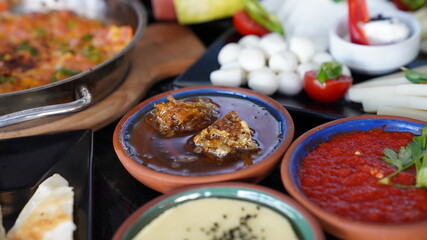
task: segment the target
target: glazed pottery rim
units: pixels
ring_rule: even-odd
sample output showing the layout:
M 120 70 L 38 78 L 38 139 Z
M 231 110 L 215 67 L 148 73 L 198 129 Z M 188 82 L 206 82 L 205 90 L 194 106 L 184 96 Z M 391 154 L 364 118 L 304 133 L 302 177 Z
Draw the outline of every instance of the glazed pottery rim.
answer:
M 380 231 L 386 231 L 390 233 L 399 233 L 405 230 L 406 232 L 422 228 L 426 228 L 426 234 L 427 232 L 427 220 L 410 223 L 398 224 L 385 224 L 366 222 L 362 222 L 354 221 L 324 210 L 306 197 L 295 183 L 290 174 L 290 158 L 297 146 L 314 133 L 333 125 L 340 124 L 347 122 L 354 121 L 374 119 L 380 119 L 398 121 L 409 122 L 412 124 L 420 124 L 427 125 L 427 122 L 410 118 L 397 116 L 385 115 L 359 115 L 361 116 L 356 116 L 338 119 L 320 125 L 311 129 L 304 133 L 294 141 L 288 149 L 283 158 L 280 169 L 280 173 L 283 185 L 290 195 L 316 217 L 320 220 L 321 225 L 333 234 L 337 232 L 342 233 L 343 230 L 338 229 L 347 229 L 343 231 L 356 228 L 360 231 L 368 232 L 372 233 Z
M 249 178 L 253 176 L 258 175 L 259 169 L 270 168 L 280 162 L 281 158 L 292 142 L 294 134 L 294 123 L 292 118 L 288 111 L 279 103 L 275 100 L 267 96 L 248 89 L 240 88 L 217 86 L 195 86 L 176 89 L 164 92 L 151 97 L 138 104 L 124 115 L 116 127 L 113 137 L 113 145 L 117 155 L 124 166 L 130 173 L 137 172 L 147 174 L 161 182 L 165 182 L 165 178 L 169 178 L 166 182 L 172 182 L 180 184 L 188 184 L 207 183 L 221 181 L 229 181 L 238 178 Z M 283 126 L 287 127 L 281 140 L 269 154 L 260 161 L 242 169 L 232 172 L 214 175 L 188 176 L 171 174 L 154 170 L 139 163 L 129 155 L 125 148 L 123 136 L 125 132 L 132 120 L 137 118 L 138 113 L 147 105 L 157 102 L 161 102 L 161 99 L 166 99 L 168 95 L 187 97 L 195 96 L 192 94 L 186 95 L 187 92 L 192 93 L 198 91 L 203 91 L 220 96 L 225 95 L 229 95 L 248 100 L 256 100 L 268 107 L 269 112 L 274 111 L 277 115 L 271 114 L 276 118 L 284 119 L 284 123 L 278 120 L 283 132 Z
M 134 235 L 141 230 L 138 225 L 145 225 L 140 221 L 148 215 L 154 215 L 153 219 L 159 216 L 166 211 L 182 203 L 199 199 L 215 198 L 232 199 L 255 203 L 271 209 L 287 219 L 298 236 L 304 236 L 311 235 L 314 239 L 321 240 L 325 239 L 323 231 L 320 224 L 312 214 L 294 199 L 277 190 L 269 188 L 265 186 L 235 181 L 237 182 L 222 182 L 192 185 L 179 188 L 157 197 L 144 204 L 138 208 L 122 223 L 113 236 L 113 240 L 127 239 L 130 235 Z M 255 199 L 253 195 L 247 196 L 238 194 L 242 191 L 250 192 L 262 195 L 281 203 L 280 210 L 275 204 L 271 204 L 264 200 Z M 293 217 L 287 216 L 281 208 L 285 207 L 298 215 Z M 158 213 L 151 213 L 148 211 L 158 211 Z M 309 233 L 305 232 L 308 227 Z M 173 201 L 173 204 L 167 204 Z M 298 218 L 297 223 L 295 218 Z

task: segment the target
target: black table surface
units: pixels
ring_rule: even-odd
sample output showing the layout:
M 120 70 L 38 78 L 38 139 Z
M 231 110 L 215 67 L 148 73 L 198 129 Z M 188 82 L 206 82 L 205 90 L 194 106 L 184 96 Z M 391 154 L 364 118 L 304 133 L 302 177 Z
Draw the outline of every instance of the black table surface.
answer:
M 121 164 L 114 151 L 112 141 L 113 133 L 118 121 L 116 121 L 102 129 L 95 132 L 94 137 L 93 172 L 93 227 L 92 231 L 93 239 L 111 239 L 115 232 L 128 216 L 145 203 L 162 194 L 145 186 L 132 177 L 124 168 Z M 200 39 L 207 47 L 226 30 L 230 28 L 232 23 L 230 19 L 224 19 L 207 23 L 188 26 Z M 328 121 L 327 119 L 317 118 L 298 112 L 289 111 L 294 121 L 295 127 L 295 138 L 312 128 Z M 280 173 L 279 166 L 276 166 L 272 173 L 259 184 L 286 193 L 280 178 Z M 163 81 L 152 87 L 143 99 L 170 89 L 175 78 L 170 78 Z M 149 13 L 149 22 L 153 21 L 151 14 L 150 16 L 151 8 L 149 1 L 143 1 Z M 334 238 L 331 236 L 327 235 L 328 240 Z

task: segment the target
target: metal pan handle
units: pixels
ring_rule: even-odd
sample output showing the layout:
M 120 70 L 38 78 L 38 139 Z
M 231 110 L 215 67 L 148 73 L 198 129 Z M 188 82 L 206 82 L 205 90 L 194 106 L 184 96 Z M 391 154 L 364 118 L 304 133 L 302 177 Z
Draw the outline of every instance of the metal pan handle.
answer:
M 92 96 L 89 90 L 85 85 L 80 85 L 77 90 L 81 98 L 72 102 L 60 104 L 46 106 L 33 108 L 11 113 L 6 115 L 0 116 L 0 128 L 15 124 L 46 117 L 55 116 L 70 113 L 81 111 L 87 108 L 92 102 Z

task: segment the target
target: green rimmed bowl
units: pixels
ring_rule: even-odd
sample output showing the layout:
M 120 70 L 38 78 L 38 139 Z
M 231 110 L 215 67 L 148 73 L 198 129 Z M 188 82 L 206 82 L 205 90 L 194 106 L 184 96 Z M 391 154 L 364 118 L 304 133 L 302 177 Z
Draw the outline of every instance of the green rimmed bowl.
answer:
M 325 240 L 323 232 L 320 226 L 312 215 L 294 200 L 280 192 L 259 185 L 237 182 L 225 182 L 223 183 L 217 183 L 189 186 L 168 193 L 154 199 L 142 206 L 126 219 L 115 233 L 113 240 L 125 240 L 132 239 L 148 224 L 166 211 L 180 204 L 199 199 L 210 198 L 222 198 L 238 200 L 250 202 L 269 208 L 278 213 L 287 219 L 300 240 Z M 165 226 L 164 230 L 169 231 Z M 193 217 L 198 219 L 198 216 Z

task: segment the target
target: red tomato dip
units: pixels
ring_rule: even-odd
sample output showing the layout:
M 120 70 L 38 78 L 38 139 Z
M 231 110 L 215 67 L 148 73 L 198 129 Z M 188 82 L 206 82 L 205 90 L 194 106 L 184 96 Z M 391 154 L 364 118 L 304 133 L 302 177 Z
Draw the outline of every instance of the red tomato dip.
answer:
M 386 147 L 398 152 L 400 147 L 412 141 L 413 134 L 406 132 L 388 132 L 381 128 L 367 131 L 354 131 L 332 137 L 329 141 L 322 143 L 312 151 L 303 159 L 299 174 L 303 191 L 310 200 L 326 210 L 351 220 L 367 222 L 384 223 L 404 223 L 415 222 L 427 219 L 427 190 L 418 188 L 401 188 L 391 185 L 379 184 L 378 180 L 394 172 L 395 168 L 382 160 L 383 152 Z M 391 179 L 395 183 L 406 185 L 415 185 L 415 168 L 410 168 Z

